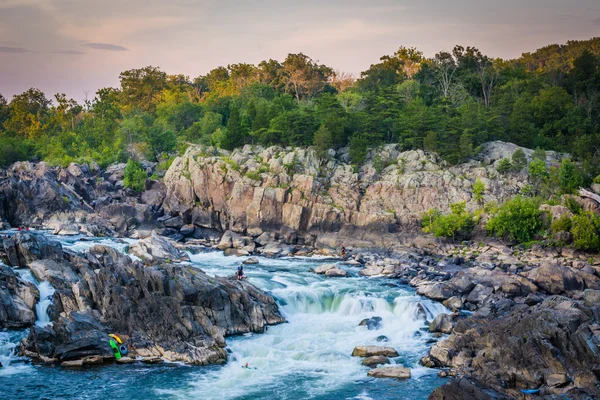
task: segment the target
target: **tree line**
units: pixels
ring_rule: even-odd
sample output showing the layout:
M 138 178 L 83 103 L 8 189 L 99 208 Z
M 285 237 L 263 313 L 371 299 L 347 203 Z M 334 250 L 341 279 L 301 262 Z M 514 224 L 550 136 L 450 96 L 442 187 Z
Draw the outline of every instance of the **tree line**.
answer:
M 600 37 L 584 41 L 570 41 L 563 45 L 550 45 L 512 61 L 489 57 L 476 48 L 457 46 L 427 59 L 418 49 L 401 47 L 393 54 L 384 56 L 357 77 L 334 70 L 302 53 L 288 55 L 284 61 L 268 60 L 255 65 L 242 63 L 216 68 L 194 79 L 181 75 L 170 75 L 153 66 L 121 72 L 119 88 L 103 88 L 81 104 L 60 93 L 50 99 L 40 90 L 32 88 L 8 101 L 0 94 L 0 165 L 5 166 L 17 160 L 44 160 L 57 165 L 94 160 L 102 166 L 134 157 L 160 161 L 191 143 L 211 145 L 230 150 L 245 144 L 297 146 L 315 146 L 319 150 L 349 146 L 354 164 L 363 162 L 367 148 L 386 143 L 398 143 L 405 149 L 423 149 L 437 153 L 449 163 L 457 163 L 476 153 L 480 145 L 491 140 L 506 140 L 526 147 L 570 152 L 580 164 L 588 180 L 600 174 Z

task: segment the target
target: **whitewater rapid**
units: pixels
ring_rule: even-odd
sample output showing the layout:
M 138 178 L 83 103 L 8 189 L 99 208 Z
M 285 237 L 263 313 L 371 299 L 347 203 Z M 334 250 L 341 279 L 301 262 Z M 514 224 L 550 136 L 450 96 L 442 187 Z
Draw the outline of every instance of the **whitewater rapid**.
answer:
M 48 398 L 78 396 L 77 385 L 84 385 L 89 399 L 125 396 L 132 399 L 183 399 L 196 398 L 219 399 L 372 399 L 397 398 L 414 400 L 423 399 L 442 382 L 435 371 L 419 365 L 418 360 L 427 353 L 431 338 L 426 326 L 426 321 L 447 310 L 441 305 L 416 295 L 413 289 L 389 279 L 360 277 L 357 268 L 337 263 L 351 275 L 346 278 L 327 278 L 309 271 L 320 264 L 338 261 L 321 258 L 287 258 L 271 259 L 259 257 L 259 264 L 243 266 L 249 282 L 273 295 L 288 323 L 270 327 L 262 334 L 249 334 L 227 338 L 228 363 L 222 366 L 194 367 L 171 364 L 92 367 L 78 370 L 29 365 L 15 355 L 15 348 L 26 332 L 0 332 L 0 362 L 9 366 L 0 370 L 0 389 L 23 391 L 25 399 L 31 392 L 27 389 L 29 382 L 45 382 L 36 386 L 35 395 Z M 390 361 L 411 368 L 412 378 L 406 381 L 378 380 L 367 377 L 368 368 L 361 365 L 361 358 L 351 356 L 353 348 L 360 345 L 382 345 L 394 347 L 401 356 Z M 234 274 L 240 262 L 247 258 L 225 257 L 222 252 L 211 251 L 190 255 L 190 265 L 203 270 L 210 275 L 225 276 Z M 81 252 L 96 244 L 106 244 L 124 253 L 133 241 L 52 236 L 69 249 Z M 43 282 L 38 283 L 28 270 L 18 270 L 21 276 L 37 285 L 41 295 L 37 308 L 38 325 L 48 324 L 47 313 L 53 289 Z M 377 316 L 382 318 L 380 329 L 370 330 L 365 326 L 358 326 L 361 320 Z M 100 384 L 89 385 L 89 378 Z M 135 392 L 127 388 L 135 384 Z M 1 378 L 11 374 L 11 380 Z

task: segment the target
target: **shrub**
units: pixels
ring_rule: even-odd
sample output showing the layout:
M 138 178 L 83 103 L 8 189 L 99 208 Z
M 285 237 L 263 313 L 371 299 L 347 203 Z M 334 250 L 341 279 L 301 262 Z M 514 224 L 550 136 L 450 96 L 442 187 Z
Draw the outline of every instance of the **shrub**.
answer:
M 501 159 L 497 167 L 498 172 L 502 173 L 500 174 L 505 174 L 512 170 L 513 169 L 512 164 L 509 159 L 505 158 Z
M 600 175 L 599 175 L 594 178 L 592 183 L 596 184 L 600 184 Z
M 483 182 L 478 178 L 475 183 L 474 183 L 472 188 L 473 192 L 473 198 L 478 204 L 482 204 L 483 200 L 483 195 L 485 190 L 485 186 Z
M 444 237 L 456 239 L 466 239 L 471 237 L 475 225 L 474 214 L 466 212 L 466 202 L 461 202 L 450 205 L 451 213 L 444 216 L 439 210 L 433 209 L 430 210 L 423 216 L 422 223 L 423 232 L 432 233 L 437 237 Z
M 573 194 L 577 192 L 579 188 L 583 185 L 583 178 L 576 165 L 569 160 L 565 159 L 561 164 L 559 171 L 559 185 L 562 193 L 569 194 Z
M 379 154 L 377 154 L 373 157 L 372 162 L 372 164 L 377 173 L 381 173 L 384 168 L 385 170 L 386 164 L 386 163 L 383 159 Z
M 576 215 L 582 213 L 583 209 L 582 205 L 572 197 L 566 197 L 564 200 L 564 206 L 568 208 L 572 213 Z
M 363 164 L 366 158 L 368 152 L 368 148 L 370 144 L 368 139 L 365 137 L 354 133 L 350 140 L 350 145 L 349 152 L 350 158 L 353 164 L 359 166 Z
M 245 176 L 249 178 L 250 179 L 257 181 L 261 181 L 261 177 L 259 173 L 256 171 L 248 171 Z
M 124 178 L 123 182 L 125 187 L 129 188 L 138 193 L 144 190 L 147 177 L 147 173 L 138 161 L 131 159 L 129 159 L 126 166 L 124 170 Z
M 585 212 L 573 217 L 572 224 L 573 244 L 578 249 L 590 251 L 600 251 L 600 218 L 591 212 Z
M 570 217 L 566 214 L 563 214 L 560 218 L 556 219 L 551 225 L 551 229 L 554 233 L 562 231 L 570 232 L 570 231 L 572 227 L 572 221 Z
M 522 149 L 519 148 L 513 153 L 512 158 L 512 166 L 515 171 L 520 171 L 527 166 L 527 159 L 525 154 Z
M 542 213 L 539 209 L 539 200 L 532 198 L 527 198 L 520 196 L 516 196 L 501 206 L 497 214 L 490 219 L 487 225 L 488 232 L 499 237 L 507 237 L 511 240 L 521 243 L 531 241 L 534 235 L 540 232 L 543 227 L 541 215 Z

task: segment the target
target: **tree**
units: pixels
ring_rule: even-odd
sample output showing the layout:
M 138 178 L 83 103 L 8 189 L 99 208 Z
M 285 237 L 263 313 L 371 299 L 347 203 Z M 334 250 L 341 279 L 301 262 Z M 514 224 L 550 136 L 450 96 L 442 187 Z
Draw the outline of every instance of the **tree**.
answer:
M 289 54 L 283 64 L 283 76 L 287 88 L 292 91 L 298 102 L 303 99 L 310 99 L 323 90 L 329 78 L 333 72 L 331 68 L 318 64 L 309 57 L 301 53 L 296 54 Z
M 517 196 L 502 205 L 502 206 L 496 215 L 491 218 L 487 225 L 487 231 L 499 237 L 506 237 L 513 241 L 520 243 L 529 242 L 533 236 L 541 231 L 543 224 L 541 217 L 542 212 L 539 209 L 539 201 L 536 199 L 531 199 L 519 196 Z
M 45 124 L 48 120 L 50 107 L 51 103 L 39 89 L 32 88 L 23 93 L 15 96 L 9 104 L 9 117 L 4 124 L 5 129 L 23 137 L 32 139 L 40 137 L 44 132 Z
M 438 87 L 443 97 L 447 98 L 454 80 L 454 76 L 458 67 L 456 61 L 451 53 L 447 52 L 440 52 L 435 55 L 433 61 L 432 59 L 434 73 Z
M 149 112 L 154 112 L 159 101 L 161 92 L 167 85 L 167 74 L 163 72 L 157 67 L 148 66 L 140 69 L 132 69 L 121 73 L 119 77 L 121 86 L 122 103 L 127 111 L 131 111 L 137 109 Z
M 331 132 L 323 125 L 321 125 L 318 130 L 314 133 L 313 144 L 318 156 L 325 159 L 328 150 L 332 148 L 333 144 L 333 138 Z
M 479 204 L 483 204 L 483 195 L 485 191 L 485 186 L 483 182 L 478 178 L 475 183 L 474 183 L 472 188 L 473 194 L 473 200 Z
M 576 165 L 566 158 L 561 164 L 559 171 L 559 182 L 560 188 L 562 193 L 568 194 L 572 194 L 576 193 L 583 184 L 583 178 Z
M 366 136 L 357 134 L 352 136 L 350 143 L 349 154 L 352 162 L 355 166 L 359 166 L 363 164 L 366 158 L 368 152 L 369 142 Z
M 233 105 L 230 114 L 226 132 L 225 131 L 221 145 L 223 148 L 231 151 L 235 148 L 240 147 L 244 144 L 244 136 L 242 130 L 239 110 L 237 106 Z
M 519 148 L 513 153 L 512 158 L 512 166 L 515 171 L 520 171 L 527 166 L 527 159 L 525 154 L 522 149 Z

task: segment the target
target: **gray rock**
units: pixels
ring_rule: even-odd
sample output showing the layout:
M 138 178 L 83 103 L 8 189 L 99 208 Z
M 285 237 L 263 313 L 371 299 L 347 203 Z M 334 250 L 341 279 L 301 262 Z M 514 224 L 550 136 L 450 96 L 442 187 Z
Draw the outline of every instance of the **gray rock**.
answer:
M 364 320 L 360 321 L 359 326 L 367 326 L 368 330 L 376 330 L 381 328 L 382 317 L 375 316 L 367 319 L 362 319 Z
M 379 378 L 391 378 L 401 380 L 408 379 L 411 377 L 411 373 L 410 369 L 400 366 L 388 366 L 386 367 L 382 367 L 373 369 L 368 372 L 368 376 Z
M 589 307 L 599 306 L 600 304 L 600 290 L 585 289 L 583 294 L 585 305 Z
M 155 235 L 153 235 L 147 238 L 142 239 L 130 246 L 129 253 L 149 262 L 161 260 L 180 261 L 184 260 L 189 262 L 189 256 L 184 252 L 178 249 L 171 243 L 166 238 Z
M 352 352 L 352 356 L 363 357 L 379 356 L 394 357 L 398 357 L 399 355 L 397 351 L 393 347 L 379 346 L 356 346 Z
M 437 315 L 434 319 L 429 325 L 429 331 L 432 332 L 451 333 L 453 327 L 453 323 L 452 318 L 450 315 L 442 313 Z
M 361 364 L 368 367 L 373 368 L 377 367 L 379 365 L 386 364 L 390 364 L 390 362 L 388 358 L 384 356 L 370 356 L 372 357 L 368 357 L 364 358 Z

